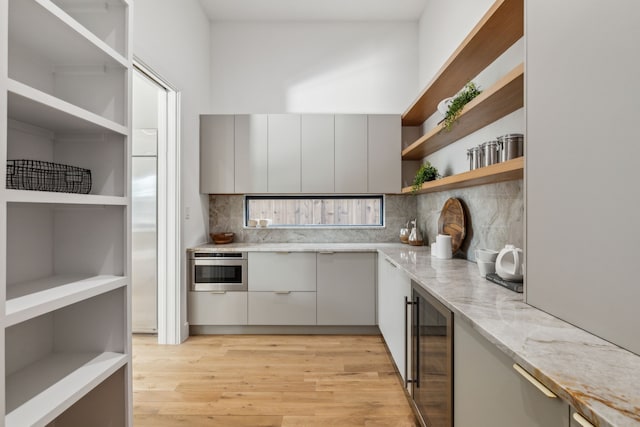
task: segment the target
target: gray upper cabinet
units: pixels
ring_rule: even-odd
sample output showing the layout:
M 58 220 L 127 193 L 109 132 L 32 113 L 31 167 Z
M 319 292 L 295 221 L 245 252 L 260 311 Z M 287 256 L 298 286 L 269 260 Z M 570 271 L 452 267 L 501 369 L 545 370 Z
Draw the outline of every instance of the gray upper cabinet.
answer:
M 368 115 L 368 187 L 367 189 L 369 193 L 400 193 L 401 189 L 401 117 L 398 115 Z
M 366 115 L 336 115 L 335 120 L 335 193 L 367 193 L 368 189 L 367 166 L 367 122 L 368 120 Z
M 269 190 L 267 186 L 268 178 L 267 162 L 268 156 L 268 115 L 236 115 L 235 120 L 235 193 L 265 193 Z
M 301 119 L 300 115 L 294 114 L 277 114 L 268 116 L 268 192 L 273 193 L 299 193 L 301 190 Z
M 264 115 L 201 115 L 200 167 L 201 193 L 218 194 L 230 193 L 357 194 L 373 194 L 398 193 L 401 189 L 401 124 L 399 115 L 380 115 L 282 114 Z
M 301 168 L 302 172 L 301 181 L 301 188 L 303 193 L 333 193 L 335 188 L 334 183 L 334 157 L 335 153 L 334 146 L 334 115 L 302 115 L 301 122 L 301 136 L 302 140 L 301 151 Z
M 233 115 L 200 115 L 200 192 L 209 194 L 224 193 L 234 193 L 234 147 L 235 119 Z

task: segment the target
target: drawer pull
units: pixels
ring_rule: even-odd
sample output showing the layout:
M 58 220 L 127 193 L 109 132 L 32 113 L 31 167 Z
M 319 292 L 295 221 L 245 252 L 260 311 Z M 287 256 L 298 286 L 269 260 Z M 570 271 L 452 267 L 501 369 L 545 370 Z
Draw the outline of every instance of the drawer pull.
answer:
M 227 291 L 211 291 L 210 294 L 214 294 L 219 295 L 226 294 Z
M 550 390 L 534 377 L 519 365 L 514 363 L 513 368 L 521 375 L 533 385 L 537 388 L 546 396 L 550 398 L 557 398 L 557 395 Z
M 574 412 L 573 415 L 573 419 L 577 422 L 583 427 L 596 427 L 586 419 L 583 416 L 576 412 Z
M 319 254 L 326 255 L 332 255 L 336 253 L 333 251 L 320 251 Z
M 287 251 L 279 251 L 277 252 L 276 253 L 276 254 L 281 255 L 287 255 L 291 253 Z
M 398 267 L 387 258 L 385 258 L 385 261 L 389 264 L 394 268 L 396 268 Z
M 274 293 L 277 295 L 287 295 L 291 293 L 291 291 L 275 291 Z

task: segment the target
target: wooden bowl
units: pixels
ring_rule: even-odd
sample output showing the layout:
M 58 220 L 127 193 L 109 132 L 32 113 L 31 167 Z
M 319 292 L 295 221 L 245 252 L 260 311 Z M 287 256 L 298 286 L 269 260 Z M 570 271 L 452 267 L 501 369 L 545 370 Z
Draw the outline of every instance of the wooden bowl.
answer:
M 234 239 L 235 235 L 233 232 L 225 232 L 223 233 L 210 233 L 210 236 L 215 244 L 225 244 L 232 243 Z

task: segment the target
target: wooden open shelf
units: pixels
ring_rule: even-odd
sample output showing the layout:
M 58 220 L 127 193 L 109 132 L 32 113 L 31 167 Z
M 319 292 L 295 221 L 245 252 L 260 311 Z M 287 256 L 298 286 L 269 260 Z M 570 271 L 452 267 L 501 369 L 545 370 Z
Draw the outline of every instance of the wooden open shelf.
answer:
M 524 0 L 497 0 L 443 66 L 415 101 L 402 116 L 402 126 L 418 126 L 436 111 L 438 103 L 445 98 L 455 95 L 464 85 L 478 74 L 524 35 Z
M 442 191 L 469 187 L 486 184 L 514 180 L 523 178 L 524 170 L 524 157 L 520 157 L 515 159 L 489 166 L 458 174 L 442 178 L 437 180 L 424 183 L 418 194 L 438 192 Z M 412 187 L 406 187 L 402 189 L 402 194 L 410 194 L 412 191 Z
M 430 154 L 491 123 L 522 107 L 524 103 L 524 65 L 520 64 L 492 86 L 484 91 L 465 106 L 450 131 L 444 130 L 444 122 L 438 125 L 402 151 L 402 160 L 419 160 Z

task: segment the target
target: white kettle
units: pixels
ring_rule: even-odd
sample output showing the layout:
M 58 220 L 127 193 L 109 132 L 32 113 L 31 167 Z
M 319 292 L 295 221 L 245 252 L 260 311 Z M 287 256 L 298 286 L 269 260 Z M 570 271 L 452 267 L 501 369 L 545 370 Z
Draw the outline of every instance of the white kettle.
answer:
M 502 279 L 510 281 L 523 281 L 523 267 L 524 257 L 523 250 L 512 245 L 506 245 L 500 252 L 496 260 L 495 271 Z

